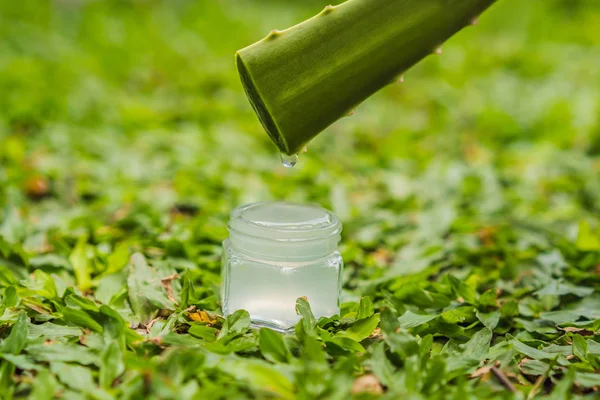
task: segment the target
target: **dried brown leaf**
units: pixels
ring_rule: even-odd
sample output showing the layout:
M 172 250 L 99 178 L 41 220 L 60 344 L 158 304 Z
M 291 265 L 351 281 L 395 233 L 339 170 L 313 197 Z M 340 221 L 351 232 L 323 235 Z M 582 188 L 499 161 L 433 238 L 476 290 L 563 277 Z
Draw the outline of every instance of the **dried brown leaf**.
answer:
M 161 283 L 167 294 L 168 299 L 172 301 L 176 304 L 178 304 L 176 300 L 173 295 L 172 282 L 173 280 L 178 279 L 181 277 L 176 273 L 172 275 L 161 279 Z

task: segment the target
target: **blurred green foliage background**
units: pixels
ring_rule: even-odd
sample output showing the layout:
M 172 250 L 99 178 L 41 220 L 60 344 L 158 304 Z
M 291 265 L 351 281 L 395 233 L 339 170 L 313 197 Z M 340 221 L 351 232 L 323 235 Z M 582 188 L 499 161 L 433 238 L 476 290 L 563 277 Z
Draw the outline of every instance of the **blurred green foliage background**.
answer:
M 121 290 L 120 298 L 111 303 L 128 322 L 137 320 L 127 303 L 126 260 L 133 251 L 142 251 L 157 269 L 186 275 L 196 284 L 197 307 L 218 313 L 219 257 L 229 211 L 240 204 L 274 199 L 318 203 L 337 212 L 345 225 L 342 249 L 346 265 L 343 296 L 350 313 L 364 294 L 372 297 L 377 309 L 391 308 L 396 318 L 406 312 L 433 313 L 461 305 L 426 302 L 409 290 L 453 296 L 446 274 L 452 273 L 481 294 L 497 290 L 493 304 L 472 304 L 473 316 L 431 327 L 439 350 L 448 342 L 465 343 L 477 329 L 474 309 L 503 312 L 494 337 L 495 345 L 512 335 L 535 348 L 571 345 L 572 334 L 551 327 L 563 323 L 594 323 L 600 316 L 591 312 L 549 323 L 551 332 L 532 325 L 543 313 L 578 308 L 582 297 L 589 297 L 586 310 L 598 309 L 600 277 L 600 157 L 600 1 L 590 0 L 501 0 L 471 26 L 444 44 L 442 55 L 429 57 L 406 74 L 404 84 L 390 85 L 314 140 L 295 168 L 285 170 L 244 95 L 233 61 L 235 51 L 262 38 L 272 29 L 284 29 L 316 13 L 330 1 L 224 0 L 106 0 L 0 1 L 0 256 L 0 288 L 16 287 L 23 300 L 0 317 L 0 332 L 6 336 L 21 310 L 26 310 L 32 324 L 50 320 L 78 326 L 60 313 L 65 296 L 54 298 L 38 288 L 43 270 L 63 293 L 66 288 L 104 303 Z M 332 366 L 315 377 L 291 378 L 283 396 L 314 389 L 306 398 L 350 394 L 354 377 L 372 370 L 372 348 L 365 354 L 344 358 L 329 354 Z M 560 389 L 584 395 L 600 384 L 566 372 L 569 366 L 540 361 L 527 380 L 516 362 L 527 354 L 521 349 L 504 358 L 494 352 L 521 393 L 550 392 L 563 375 L 571 379 Z M 206 369 L 214 384 L 196 383 L 204 395 L 258 396 L 274 390 L 255 377 L 250 388 Z M 15 367 L 0 367 L 0 382 L 5 393 L 28 393 L 33 382 L 11 377 Z M 487 396 L 507 390 L 495 379 L 482 384 L 459 379 L 459 390 Z M 193 376 L 169 386 L 159 379 L 145 393 L 183 399 L 182 385 Z M 129 360 L 130 382 L 146 373 L 167 376 L 160 358 L 151 368 Z M 440 373 L 440 382 L 427 379 L 402 393 L 430 396 L 447 383 Z M 555 282 L 565 282 L 582 290 L 535 292 Z M 69 385 L 52 369 L 66 394 L 86 393 L 85 388 Z M 598 368 L 592 356 L 573 370 L 593 374 Z M 162 350 L 146 342 L 138 357 L 160 356 Z M 179 320 L 154 336 L 190 325 L 181 309 Z M 241 359 L 261 356 L 256 348 L 243 350 Z M 307 384 L 309 378 L 330 380 L 315 388 Z M 534 386 L 538 375 L 548 378 L 547 386 Z M 404 356 L 396 354 L 391 360 L 400 367 Z M 437 361 L 421 370 L 440 368 Z M 102 343 L 89 351 L 105 351 Z M 106 392 L 123 396 L 116 387 Z M 466 368 L 455 376 L 474 372 Z
M 528 161 L 549 149 L 572 150 L 579 154 L 594 155 L 600 147 L 600 132 L 598 126 L 598 4 L 594 1 L 502 1 L 482 17 L 480 25 L 466 29 L 444 46 L 442 57 L 430 57 L 407 74 L 405 85 L 391 86 L 360 107 L 355 116 L 339 122 L 313 142 L 298 168 L 288 171 L 282 170 L 241 89 L 232 62 L 234 51 L 259 39 L 272 28 L 285 28 L 315 13 L 325 3 L 321 1 L 286 2 L 276 1 L 62 1 L 3 2 L 1 15 L 0 127 L 4 159 L 12 165 L 28 160 L 29 167 L 6 171 L 4 189 L 24 178 L 22 173 L 39 173 L 59 186 L 69 177 L 76 197 L 87 191 L 102 200 L 150 200 L 157 205 L 170 206 L 174 201 L 223 202 L 223 210 L 245 201 L 272 197 L 323 201 L 332 188 L 326 176 L 348 172 L 343 179 L 350 192 L 371 166 L 384 173 L 401 160 L 407 167 L 423 168 L 432 160 L 455 160 L 516 167 L 508 155 L 529 153 Z M 65 198 L 66 190 L 56 190 L 55 196 Z M 299 183 L 307 180 L 318 183 L 307 187 Z M 350 208 L 361 208 L 357 203 L 350 201 Z M 216 191 L 219 198 L 203 195 Z

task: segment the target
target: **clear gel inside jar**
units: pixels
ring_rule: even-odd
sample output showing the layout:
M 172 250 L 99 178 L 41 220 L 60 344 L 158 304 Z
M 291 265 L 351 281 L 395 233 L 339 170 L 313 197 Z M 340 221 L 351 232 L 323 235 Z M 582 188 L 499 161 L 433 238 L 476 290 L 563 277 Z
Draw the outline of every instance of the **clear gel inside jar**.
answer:
M 315 317 L 330 316 L 339 312 L 342 260 L 337 248 L 340 239 L 341 225 L 337 217 L 332 213 L 319 207 L 281 202 L 264 202 L 246 205 L 233 210 L 228 227 L 231 236 L 224 242 L 222 300 L 223 312 L 227 315 L 241 308 L 249 311 L 254 326 L 265 326 L 279 330 L 290 330 L 300 318 L 295 311 L 296 298 L 307 297 Z

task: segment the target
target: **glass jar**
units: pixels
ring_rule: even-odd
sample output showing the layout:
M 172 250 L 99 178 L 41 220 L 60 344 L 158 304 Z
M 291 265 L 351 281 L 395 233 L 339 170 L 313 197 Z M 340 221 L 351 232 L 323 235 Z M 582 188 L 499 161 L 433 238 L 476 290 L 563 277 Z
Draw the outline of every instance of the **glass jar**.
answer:
M 332 213 L 320 207 L 281 202 L 261 202 L 238 207 L 232 211 L 228 225 L 230 236 L 224 243 L 221 296 L 223 313 L 227 316 L 239 309 L 248 310 L 253 326 L 263 326 L 282 331 L 291 330 L 300 318 L 295 311 L 296 300 L 300 297 L 306 297 L 316 318 L 333 315 L 339 313 L 341 283 L 342 259 L 337 249 L 342 228 L 339 219 Z

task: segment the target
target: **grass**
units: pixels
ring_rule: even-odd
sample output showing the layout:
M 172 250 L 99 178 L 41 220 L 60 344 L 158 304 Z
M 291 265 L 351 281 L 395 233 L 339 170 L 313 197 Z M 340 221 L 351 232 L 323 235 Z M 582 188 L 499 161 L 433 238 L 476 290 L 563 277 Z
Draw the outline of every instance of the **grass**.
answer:
M 539 1 L 501 0 L 473 26 L 447 42 L 442 56 L 431 57 L 405 75 L 405 83 L 388 87 L 313 141 L 295 169 L 285 170 L 245 98 L 234 67 L 233 53 L 275 28 L 282 29 L 315 13 L 329 2 L 225 1 L 0 1 L 0 338 L 0 398 L 81 398 L 391 398 L 592 398 L 600 389 L 600 108 L 597 73 L 600 62 L 600 6 L 594 1 Z M 248 329 L 248 315 L 241 311 L 224 320 L 219 314 L 220 253 L 229 211 L 239 204 L 270 199 L 318 203 L 335 211 L 345 224 L 341 248 L 345 262 L 342 316 L 316 321 L 300 300 L 303 319 L 292 336 Z

